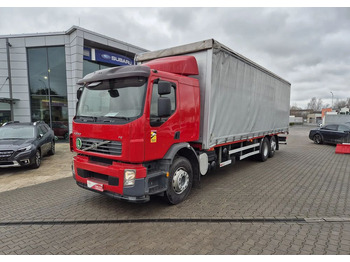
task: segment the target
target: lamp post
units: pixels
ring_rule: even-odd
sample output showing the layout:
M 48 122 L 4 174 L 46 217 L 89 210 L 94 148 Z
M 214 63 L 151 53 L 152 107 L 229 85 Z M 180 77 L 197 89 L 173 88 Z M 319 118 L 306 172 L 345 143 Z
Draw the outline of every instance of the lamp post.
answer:
M 330 92 L 332 96 L 332 111 L 333 109 L 333 92 L 332 91 Z

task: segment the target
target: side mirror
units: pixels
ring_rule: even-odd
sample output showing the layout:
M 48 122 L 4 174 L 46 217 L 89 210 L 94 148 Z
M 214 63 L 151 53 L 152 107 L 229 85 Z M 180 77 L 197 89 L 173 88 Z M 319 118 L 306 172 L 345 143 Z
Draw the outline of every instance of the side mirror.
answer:
M 114 98 L 119 97 L 119 93 L 117 89 L 111 89 L 109 90 L 108 90 L 110 97 Z
M 171 86 L 172 86 L 170 82 L 166 81 L 159 81 L 158 84 L 158 94 L 161 95 L 166 95 L 171 93 Z
M 77 100 L 79 100 L 81 96 L 83 89 L 83 87 L 80 87 L 77 91 Z
M 170 98 L 164 97 L 159 97 L 158 100 L 158 117 L 169 117 L 171 114 L 171 102 Z
M 38 137 L 40 140 L 43 136 L 43 134 L 38 134 Z

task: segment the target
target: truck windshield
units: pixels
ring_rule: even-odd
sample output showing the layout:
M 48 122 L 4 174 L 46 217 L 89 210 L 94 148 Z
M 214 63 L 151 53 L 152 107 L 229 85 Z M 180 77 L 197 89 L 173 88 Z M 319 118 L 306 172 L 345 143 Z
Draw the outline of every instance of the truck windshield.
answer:
M 94 88 L 85 87 L 80 99 L 77 112 L 77 116 L 82 118 L 87 117 L 87 119 L 107 121 L 107 119 L 119 119 L 132 120 L 140 116 L 143 111 L 144 101 L 146 92 L 147 82 L 143 81 L 141 85 L 137 84 L 118 87 L 118 84 L 112 84 L 113 88 L 103 89 L 98 87 Z M 101 86 L 107 86 L 104 82 Z

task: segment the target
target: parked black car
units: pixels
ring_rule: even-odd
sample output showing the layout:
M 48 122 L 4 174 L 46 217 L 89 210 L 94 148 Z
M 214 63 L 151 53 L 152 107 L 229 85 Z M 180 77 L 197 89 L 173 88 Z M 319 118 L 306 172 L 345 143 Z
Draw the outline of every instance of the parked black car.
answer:
M 0 127 L 0 167 L 32 166 L 34 168 L 39 168 L 42 156 L 47 155 L 45 154 L 51 155 L 55 154 L 55 138 L 53 130 L 44 122 L 38 121 L 39 122 L 29 123 L 9 122 Z
M 334 144 L 343 143 L 350 143 L 350 125 L 348 124 L 329 124 L 319 128 L 311 130 L 310 129 L 309 138 L 312 140 L 317 144 L 328 143 Z

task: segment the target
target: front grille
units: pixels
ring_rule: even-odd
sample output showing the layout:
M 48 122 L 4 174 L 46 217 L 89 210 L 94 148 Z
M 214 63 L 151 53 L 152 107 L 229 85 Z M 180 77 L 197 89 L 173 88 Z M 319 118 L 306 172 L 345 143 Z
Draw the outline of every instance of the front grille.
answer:
M 9 166 L 14 165 L 14 162 L 0 162 L 0 166 Z
M 9 159 L 12 155 L 14 152 L 13 150 L 4 150 L 0 151 L 0 161 L 5 161 Z
M 113 155 L 121 155 L 122 151 L 122 143 L 118 141 L 111 141 L 105 144 L 98 146 L 96 146 L 100 143 L 108 141 L 108 140 L 93 139 L 87 138 L 80 138 L 82 142 L 81 150 L 82 150 L 104 154 Z
M 98 173 L 78 168 L 77 171 L 77 172 L 80 177 L 87 178 L 95 178 L 101 180 L 103 180 L 106 184 L 114 186 L 118 186 L 119 184 L 119 178 L 110 176 L 103 174 Z

